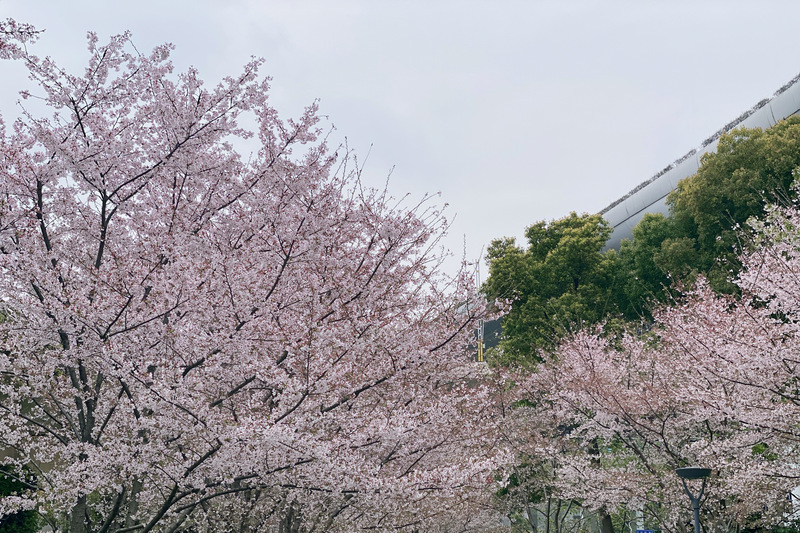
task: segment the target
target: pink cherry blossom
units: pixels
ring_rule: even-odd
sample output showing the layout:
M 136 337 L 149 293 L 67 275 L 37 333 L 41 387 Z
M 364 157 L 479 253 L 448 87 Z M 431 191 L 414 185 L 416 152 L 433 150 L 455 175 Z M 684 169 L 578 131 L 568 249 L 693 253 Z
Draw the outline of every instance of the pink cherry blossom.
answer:
M 82 76 L 64 72 L 52 59 L 32 56 L 24 47 L 32 29 L 8 21 L 1 32 L 3 56 L 23 60 L 49 114 L 27 112 L 0 136 L 0 373 L 0 443 L 6 465 L 29 468 L 37 478 L 29 491 L 3 503 L 0 513 L 35 507 L 56 531 L 87 532 L 314 530 L 478 529 L 497 520 L 490 501 L 495 469 L 509 459 L 501 438 L 503 400 L 492 373 L 473 361 L 468 345 L 485 308 L 465 271 L 452 278 L 442 274 L 438 243 L 448 223 L 431 197 L 410 205 L 362 185 L 350 154 L 326 147 L 315 104 L 295 120 L 282 120 L 268 103 L 269 82 L 258 73 L 262 62 L 254 59 L 240 74 L 207 88 L 194 70 L 174 75 L 167 45 L 139 55 L 124 34 L 103 45 L 90 33 L 88 66 Z M 259 138 L 259 152 L 246 160 L 234 149 L 237 137 Z M 244 114 L 256 118 L 254 133 L 239 126 Z

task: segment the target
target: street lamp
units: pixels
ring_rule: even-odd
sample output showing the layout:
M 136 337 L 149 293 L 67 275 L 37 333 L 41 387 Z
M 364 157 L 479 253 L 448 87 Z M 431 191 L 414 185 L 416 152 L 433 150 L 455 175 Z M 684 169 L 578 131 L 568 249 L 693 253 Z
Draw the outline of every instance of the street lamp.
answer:
M 686 493 L 690 499 L 693 509 L 695 533 L 701 533 L 699 516 L 700 500 L 702 498 L 706 485 L 706 481 L 712 469 L 694 466 L 692 467 L 676 468 L 676 474 L 680 477 Z M 703 480 L 699 494 L 695 497 L 691 492 L 686 482 L 687 479 L 692 480 L 699 479 Z

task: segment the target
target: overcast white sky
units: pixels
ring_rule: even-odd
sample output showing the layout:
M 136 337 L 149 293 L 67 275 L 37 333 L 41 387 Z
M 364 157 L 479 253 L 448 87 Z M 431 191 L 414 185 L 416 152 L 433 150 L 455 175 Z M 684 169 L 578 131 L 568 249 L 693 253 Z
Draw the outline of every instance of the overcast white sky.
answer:
M 86 60 L 85 32 L 97 31 L 102 39 L 131 29 L 136 46 L 143 52 L 165 41 L 177 46 L 173 59 L 179 71 L 194 64 L 209 85 L 238 70 L 253 55 L 267 59 L 263 72 L 273 78 L 273 103 L 285 117 L 294 116 L 318 97 L 324 115 L 362 156 L 372 147 L 366 170 L 369 180 L 379 186 L 394 166 L 389 188 L 395 196 L 439 191 L 455 219 L 447 245 L 460 256 L 465 238 L 467 258 L 474 261 L 491 238 L 522 235 L 525 227 L 538 220 L 558 218 L 572 211 L 595 213 L 693 148 L 732 119 L 800 73 L 800 41 L 797 37 L 800 2 L 772 0 L 563 0 L 493 1 L 269 0 L 0 0 L 0 18 L 11 17 L 47 30 L 34 49 L 38 56 L 48 55 L 78 72 Z M 13 66 L 3 62 L 0 66 L 0 113 L 15 115 L 16 92 L 24 79 Z

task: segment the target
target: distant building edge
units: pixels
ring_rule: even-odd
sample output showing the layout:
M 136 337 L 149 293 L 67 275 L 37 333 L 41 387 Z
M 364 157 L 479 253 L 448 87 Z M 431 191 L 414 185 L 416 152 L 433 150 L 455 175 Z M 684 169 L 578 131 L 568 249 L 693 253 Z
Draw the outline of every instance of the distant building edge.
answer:
M 692 150 L 599 212 L 613 227 L 612 234 L 607 242 L 606 249 L 618 249 L 623 238 L 631 238 L 633 228 L 646 213 L 667 213 L 666 199 L 669 193 L 676 188 L 680 180 L 697 173 L 702 155 L 716 150 L 719 138 L 722 134 L 739 127 L 753 128 L 758 127 L 765 129 L 800 111 L 800 73 L 768 98 L 761 101 L 734 120 L 725 125 L 713 135 L 705 140 L 699 148 Z

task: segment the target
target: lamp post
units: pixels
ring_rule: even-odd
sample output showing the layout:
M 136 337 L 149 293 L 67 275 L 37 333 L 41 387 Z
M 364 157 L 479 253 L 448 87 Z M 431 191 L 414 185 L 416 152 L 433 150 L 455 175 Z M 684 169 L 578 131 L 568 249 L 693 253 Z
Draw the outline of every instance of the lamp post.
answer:
M 693 467 L 676 468 L 676 473 L 681 479 L 684 488 L 686 493 L 690 499 L 693 509 L 694 523 L 695 533 L 701 533 L 699 514 L 700 502 L 706 486 L 706 480 L 711 473 L 711 469 L 695 466 Z M 686 480 L 702 479 L 702 483 L 700 491 L 697 496 L 693 495 L 688 486 Z

